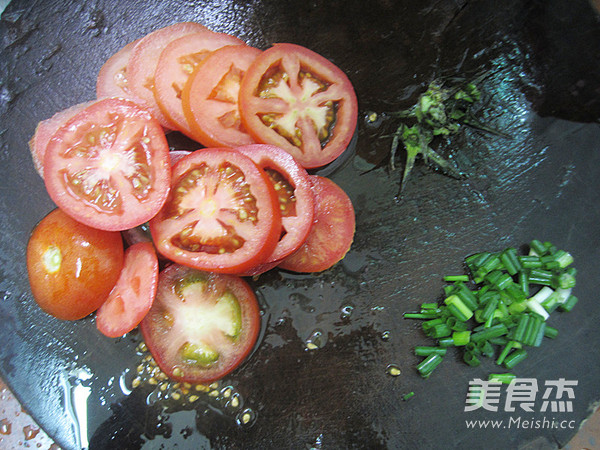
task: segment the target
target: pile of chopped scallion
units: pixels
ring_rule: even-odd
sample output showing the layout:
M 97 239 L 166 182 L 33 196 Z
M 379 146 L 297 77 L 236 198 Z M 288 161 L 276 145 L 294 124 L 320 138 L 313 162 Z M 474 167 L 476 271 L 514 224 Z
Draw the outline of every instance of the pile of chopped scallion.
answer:
M 423 303 L 419 312 L 404 313 L 404 318 L 423 319 L 422 327 L 426 335 L 438 341 L 436 346 L 416 346 L 414 354 L 425 357 L 416 367 L 422 377 L 427 378 L 441 362 L 449 347 L 460 347 L 464 349 L 463 358 L 469 366 L 479 366 L 482 357 L 496 358 L 496 363 L 510 370 L 527 357 L 527 347 L 539 347 L 544 338 L 556 338 L 558 329 L 547 325 L 546 321 L 554 310 L 570 311 L 579 300 L 571 293 L 575 283 L 576 269 L 572 267 L 573 257 L 568 252 L 558 249 L 550 243 L 532 240 L 529 255 L 519 255 L 515 248 L 508 248 L 500 252 L 485 252 L 472 255 L 464 260 L 471 275 L 446 276 L 444 280 L 451 283 L 444 288 L 446 298 L 442 303 Z M 514 376 L 510 374 L 496 374 L 493 378 L 510 380 Z

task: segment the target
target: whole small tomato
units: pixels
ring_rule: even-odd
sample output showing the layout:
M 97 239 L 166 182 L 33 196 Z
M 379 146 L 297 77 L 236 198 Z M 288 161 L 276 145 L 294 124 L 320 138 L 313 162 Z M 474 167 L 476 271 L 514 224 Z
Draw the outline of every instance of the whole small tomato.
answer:
M 122 239 L 119 232 L 98 230 L 77 222 L 59 209 L 55 209 L 39 222 L 30 237 L 27 248 L 27 266 L 31 290 L 35 300 L 44 311 L 60 319 L 67 320 L 77 320 L 90 314 L 101 306 L 116 283 L 123 265 L 124 252 Z

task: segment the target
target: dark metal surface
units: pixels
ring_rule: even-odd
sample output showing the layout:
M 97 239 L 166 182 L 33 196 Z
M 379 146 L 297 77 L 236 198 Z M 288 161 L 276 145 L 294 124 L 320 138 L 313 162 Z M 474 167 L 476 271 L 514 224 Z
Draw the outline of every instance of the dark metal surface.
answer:
M 459 354 L 448 357 L 429 380 L 421 380 L 413 368 L 419 359 L 411 354 L 413 346 L 427 342 L 414 322 L 403 321 L 402 313 L 423 302 L 440 299 L 443 274 L 462 272 L 461 260 L 470 253 L 519 245 L 538 237 L 573 252 L 579 272 L 576 294 L 581 301 L 573 312 L 552 319 L 562 334 L 530 354 L 514 371 L 519 377 L 578 380 L 572 412 L 546 415 L 580 424 L 600 397 L 600 344 L 597 284 L 600 277 L 600 151 L 600 26 L 598 17 L 586 1 L 272 1 L 41 1 L 14 1 L 9 4 L 0 23 L 0 298 L 0 373 L 31 414 L 63 448 L 75 448 L 89 439 L 90 448 L 416 448 L 552 448 L 564 445 L 577 429 L 466 429 L 465 418 L 508 419 L 507 413 L 463 412 L 469 380 L 499 370 L 491 363 L 472 369 L 460 362 Z M 399 110 L 410 106 L 431 80 L 438 77 L 471 76 L 485 69 L 490 74 L 481 85 L 485 100 L 484 120 L 512 136 L 508 139 L 466 129 L 442 147 L 470 177 L 456 181 L 417 164 L 400 202 L 395 199 L 400 175 L 371 167 L 381 162 L 390 141 L 360 123 L 355 156 L 330 176 L 348 192 L 356 208 L 357 228 L 354 246 L 344 261 L 322 275 L 295 275 L 274 271 L 252 282 L 262 302 L 264 334 L 253 356 L 221 385 L 234 387 L 257 416 L 251 427 L 238 426 L 236 416 L 206 397 L 183 409 L 148 400 L 151 387 L 144 385 L 127 394 L 140 356 L 136 354 L 137 334 L 113 341 L 97 333 L 92 317 L 72 324 L 52 319 L 36 308 L 28 288 L 24 253 L 30 230 L 53 206 L 30 160 L 27 144 L 37 122 L 68 106 L 94 98 L 95 77 L 104 60 L 125 44 L 159 27 L 183 20 L 200 21 L 215 30 L 229 32 L 262 49 L 275 41 L 302 44 L 328 57 L 348 74 L 356 89 L 361 113 Z M 72 402 L 86 388 L 90 393 L 84 418 Z M 305 343 L 315 331 L 323 336 L 322 348 L 307 352 Z M 385 370 L 389 364 L 399 365 L 403 374 L 392 378 Z M 416 392 L 410 402 L 401 401 L 404 393 Z M 541 418 L 540 413 L 521 413 L 524 418 Z

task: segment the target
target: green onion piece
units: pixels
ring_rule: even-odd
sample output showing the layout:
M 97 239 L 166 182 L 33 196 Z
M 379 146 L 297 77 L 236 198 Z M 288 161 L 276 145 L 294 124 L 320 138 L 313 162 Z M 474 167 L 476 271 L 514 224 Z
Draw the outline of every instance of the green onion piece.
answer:
M 426 357 L 422 362 L 418 364 L 416 368 L 417 370 L 423 378 L 428 378 L 436 367 L 441 363 L 443 358 L 438 354 L 433 353 Z
M 528 272 L 524 271 L 520 271 L 518 275 L 518 279 L 519 285 L 522 291 L 527 298 L 530 294 L 529 285 L 529 281 Z
M 496 359 L 496 364 L 499 365 L 503 364 L 504 361 L 507 356 L 516 345 L 516 341 L 512 340 L 508 341 L 503 349 L 500 354 L 497 360 Z
M 487 341 L 489 342 L 493 345 L 499 346 L 503 346 L 507 344 L 509 341 L 509 339 L 505 336 L 499 336 L 501 337 L 491 338 Z
M 497 269 L 500 267 L 502 263 L 500 259 L 497 255 L 493 254 L 480 266 L 480 270 L 481 269 L 485 270 L 486 274 Z
M 560 268 L 565 268 L 574 262 L 574 259 L 571 254 L 562 250 L 558 250 L 552 255 L 555 261 L 558 262 Z
M 471 335 L 471 340 L 476 343 L 482 340 L 487 340 L 496 337 L 502 336 L 508 333 L 508 328 L 504 324 L 500 323 L 487 328 L 486 328 Z
M 470 366 L 474 367 L 479 366 L 481 362 L 477 356 L 471 352 L 465 352 L 463 356 L 463 360 Z
M 528 296 L 520 285 L 512 282 L 505 288 L 504 294 L 505 292 L 506 296 L 512 302 L 516 302 L 525 300 Z M 529 286 L 527 284 L 526 289 L 529 290 Z
M 546 249 L 546 253 L 552 255 L 554 255 L 558 250 L 556 246 L 555 246 L 550 242 L 546 242 L 548 241 L 544 242 L 544 245 Z
M 529 283 L 532 284 L 546 285 L 549 286 L 552 282 L 553 275 L 551 271 L 543 269 L 531 269 L 529 276 Z
M 431 302 L 427 303 L 422 303 L 421 306 L 421 310 L 438 310 L 439 308 L 439 306 L 437 302 Z
M 494 319 L 496 318 L 496 314 L 495 313 L 499 311 L 498 310 L 494 310 L 494 313 L 492 313 L 485 322 L 484 327 L 487 328 L 491 327 L 493 324 Z
M 539 329 L 538 330 L 538 334 L 533 339 L 532 346 L 537 347 L 539 347 L 542 343 L 543 339 L 545 335 L 546 322 L 542 321 Z
M 408 393 L 403 396 L 403 401 L 407 401 L 413 397 L 416 394 L 412 391 Z
M 529 320 L 525 331 L 524 336 L 521 342 L 526 345 L 533 346 L 543 322 L 543 321 L 539 316 L 535 315 L 531 315 Z
M 494 348 L 490 342 L 486 340 L 482 340 L 484 341 L 479 341 L 476 345 L 476 346 L 480 353 L 487 357 L 492 357 L 494 354 Z
M 547 250 L 546 246 L 540 241 L 535 239 L 530 242 L 530 249 L 534 251 L 537 255 L 541 256 L 546 254 Z
M 439 314 L 440 313 L 434 312 L 424 312 L 426 313 L 420 312 L 422 313 L 405 313 L 404 312 L 403 317 L 407 319 L 425 319 L 425 320 L 438 318 Z
M 452 285 L 448 285 L 443 288 L 445 295 L 445 296 L 449 296 L 453 294 L 455 290 L 455 287 Z
M 557 279 L 557 283 L 558 287 L 565 289 L 569 288 L 573 288 L 576 284 L 576 280 L 574 276 L 569 273 L 565 272 L 559 275 Z
M 466 322 L 460 321 L 455 317 L 451 316 L 446 319 L 446 323 L 450 328 L 451 330 L 456 331 L 464 331 L 468 330 L 468 325 Z
M 428 356 L 431 354 L 440 354 L 438 355 L 443 356 L 447 353 L 447 349 L 443 347 L 423 346 L 416 346 L 414 350 L 414 354 L 417 356 Z
M 521 269 L 521 265 L 517 257 L 516 249 L 510 248 L 502 252 L 500 256 L 501 261 L 503 265 L 507 272 L 511 275 L 515 275 Z
M 549 313 L 545 310 L 543 306 L 532 298 L 526 302 L 528 309 L 529 309 L 534 313 L 540 316 L 545 320 L 547 320 L 549 316 Z
M 511 303 L 508 307 L 509 313 L 514 315 L 517 314 L 523 313 L 527 308 L 527 302 L 525 301 L 520 301 L 522 302 L 517 302 Z
M 523 314 L 519 316 L 516 328 L 511 332 L 511 339 L 516 341 L 523 342 L 528 325 L 531 317 L 527 314 Z
M 559 306 L 559 310 L 566 312 L 570 312 L 578 301 L 578 298 L 573 295 L 570 295 L 564 303 Z
M 518 258 L 521 265 L 523 269 L 535 269 L 540 268 L 544 265 L 541 261 L 539 256 L 519 256 Z
M 470 319 L 473 315 L 473 311 L 465 305 L 461 299 L 456 295 L 452 295 L 444 300 L 444 301 L 447 306 L 449 311 L 460 320 L 465 322 Z
M 468 342 L 464 347 L 464 348 L 466 352 L 470 352 L 474 354 L 478 355 L 481 353 L 477 345 L 472 342 Z
M 546 337 L 552 339 L 556 338 L 558 334 L 558 329 L 555 328 L 547 325 L 544 330 L 544 337 Z
M 516 377 L 516 375 L 511 373 L 493 373 L 488 376 L 488 381 L 497 382 L 499 382 L 505 384 L 510 384 Z
M 452 338 L 455 346 L 464 346 L 470 341 L 471 331 L 466 330 L 468 331 L 456 331 L 452 333 Z
M 448 337 L 443 337 L 439 339 L 438 340 L 438 346 L 441 347 L 447 348 L 448 347 L 454 346 L 454 341 L 451 336 L 446 336 Z
M 432 327 L 427 334 L 429 336 L 436 339 L 449 336 L 452 334 L 452 330 L 444 323 L 440 323 L 442 324 L 437 324 Z
M 476 309 L 478 305 L 477 296 L 466 286 L 461 282 L 455 283 L 456 289 L 457 287 L 456 294 L 469 309 L 474 310 Z
M 485 305 L 481 314 L 481 318 L 485 321 L 492 317 L 493 319 L 493 315 L 497 307 L 499 302 L 498 297 L 494 297 L 487 301 Z
M 513 368 L 527 357 L 527 352 L 523 349 L 517 349 L 508 355 L 504 360 L 504 365 L 508 370 Z
M 443 280 L 447 282 L 468 282 L 469 280 L 469 276 L 467 275 L 446 275 L 448 276 L 444 276 Z

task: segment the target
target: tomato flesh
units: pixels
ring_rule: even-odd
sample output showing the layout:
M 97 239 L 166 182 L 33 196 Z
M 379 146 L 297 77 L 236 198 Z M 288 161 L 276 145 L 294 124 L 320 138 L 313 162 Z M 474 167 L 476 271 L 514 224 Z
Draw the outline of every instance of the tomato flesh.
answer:
M 168 44 L 162 52 L 159 58 L 154 78 L 154 92 L 155 98 L 161 110 L 170 123 L 171 128 L 176 129 L 194 138 L 194 134 L 191 130 L 182 107 L 182 92 L 188 80 L 197 67 L 216 50 L 225 46 L 236 46 L 245 44 L 239 38 L 223 33 L 216 33 L 205 29 L 205 31 L 186 35 L 175 40 Z M 202 143 L 207 146 L 213 146 L 210 144 Z
M 246 45 L 229 45 L 212 52 L 198 67 L 190 77 L 182 93 L 182 101 L 183 111 L 189 127 L 191 137 L 206 146 L 213 147 L 220 147 L 224 146 L 233 147 L 254 143 L 253 139 L 246 131 L 241 122 L 238 104 L 239 91 L 241 82 L 248 67 L 261 52 L 257 49 Z
M 55 209 L 38 224 L 30 237 L 27 248 L 27 268 L 32 294 L 42 310 L 60 319 L 67 320 L 75 320 L 83 318 L 99 308 L 106 299 L 117 280 L 123 264 L 123 245 L 120 233 L 98 230 L 77 222 L 59 209 Z
M 292 44 L 276 44 L 258 56 L 249 68 L 242 82 L 239 100 L 242 121 L 249 133 L 257 142 L 277 145 L 290 153 L 306 168 L 320 167 L 333 161 L 348 147 L 356 127 L 358 110 L 355 92 L 349 80 L 341 70 L 325 58 L 303 47 Z
M 141 242 L 128 247 L 125 252 L 123 268 L 116 284 L 110 293 L 107 299 L 98 310 L 96 316 L 96 324 L 99 331 L 109 337 L 116 338 L 129 332 L 137 326 L 150 309 L 156 294 L 159 268 L 158 261 L 153 245 L 149 242 Z
M 349 250 L 353 241 L 355 229 L 355 217 L 352 202 L 345 192 L 330 179 L 318 176 L 311 175 L 311 182 L 315 196 L 315 215 L 312 227 L 305 242 L 293 253 L 284 259 L 278 266 L 283 269 L 299 272 L 318 272 L 328 269 L 341 260 Z
M 277 207 L 277 199 L 273 188 L 266 175 L 247 157 L 232 149 L 200 149 L 183 158 L 175 165 L 173 171 L 171 193 L 165 205 L 158 215 L 150 221 L 150 229 L 158 251 L 173 261 L 199 269 L 228 273 L 240 273 L 265 259 L 276 246 L 281 228 L 281 216 Z
M 127 66 L 129 59 L 134 47 L 139 41 L 139 39 L 129 43 L 114 54 L 103 64 L 98 74 L 96 86 L 96 97 L 99 99 L 113 97 L 120 97 L 127 98 L 134 101 L 141 102 L 135 96 L 129 87 L 127 72 Z
M 204 272 L 175 264 L 160 272 L 157 296 L 151 309 L 141 323 L 141 329 L 145 342 L 158 365 L 171 379 L 192 383 L 207 383 L 221 378 L 236 368 L 249 354 L 256 342 L 260 326 L 260 311 L 255 295 L 244 280 L 235 276 Z
M 167 142 L 161 127 L 150 114 L 132 102 L 124 99 L 111 98 L 97 101 L 77 114 L 55 133 L 46 150 L 44 166 L 44 176 L 48 192 L 55 203 L 78 221 L 97 228 L 112 231 L 132 228 L 145 222 L 155 215 L 166 199 L 169 187 L 170 165 Z
M 277 194 L 279 211 L 282 217 L 282 235 L 274 251 L 266 260 L 267 265 L 263 265 L 252 270 L 253 274 L 266 270 L 271 267 L 273 263 L 281 260 L 297 249 L 305 240 L 312 226 L 314 215 L 315 204 L 310 177 L 306 171 L 291 155 L 281 148 L 269 145 L 259 144 L 237 147 L 236 150 L 251 158 L 255 163 L 265 171 Z

